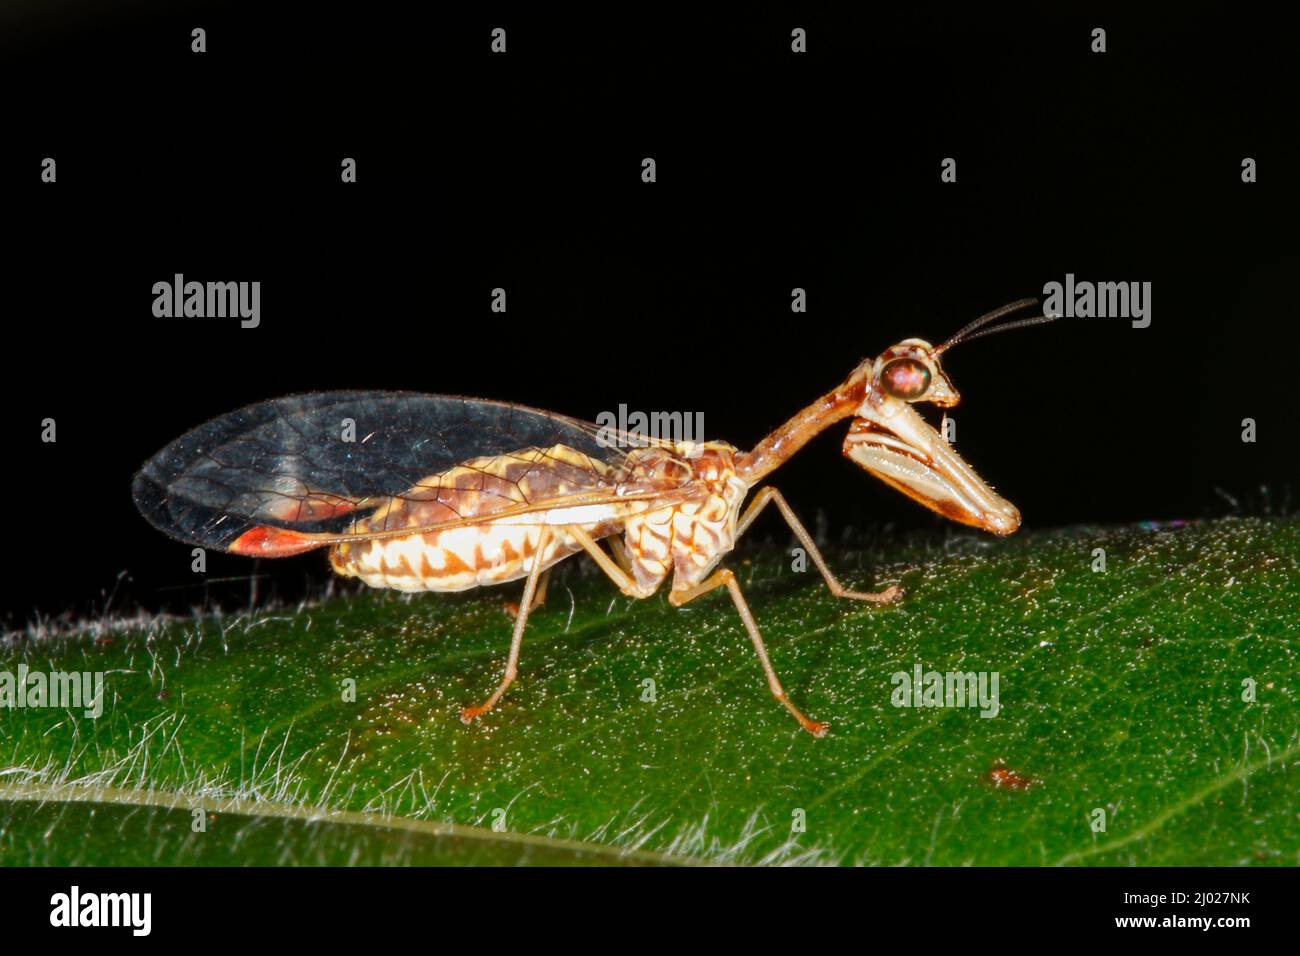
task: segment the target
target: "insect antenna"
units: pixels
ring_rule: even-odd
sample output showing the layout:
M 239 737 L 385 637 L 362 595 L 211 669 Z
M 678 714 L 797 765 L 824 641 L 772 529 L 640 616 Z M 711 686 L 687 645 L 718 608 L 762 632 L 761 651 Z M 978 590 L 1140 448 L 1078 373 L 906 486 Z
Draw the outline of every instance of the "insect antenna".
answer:
M 1059 315 L 1041 315 L 1024 318 L 989 328 L 983 328 L 989 323 L 1008 315 L 1026 308 L 1038 305 L 1039 300 L 1035 298 L 1026 298 L 1000 307 L 976 319 L 964 327 L 935 349 L 932 354 L 938 355 L 961 342 L 974 340 L 995 333 L 1054 321 Z

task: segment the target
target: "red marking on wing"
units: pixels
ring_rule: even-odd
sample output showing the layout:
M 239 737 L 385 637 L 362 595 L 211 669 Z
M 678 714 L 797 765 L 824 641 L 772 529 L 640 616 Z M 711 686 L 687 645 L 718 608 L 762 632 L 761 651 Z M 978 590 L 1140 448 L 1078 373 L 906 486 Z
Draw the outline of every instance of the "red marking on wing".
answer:
M 248 556 L 273 558 L 293 556 L 322 546 L 321 543 L 305 537 L 299 533 L 269 526 L 257 526 L 244 533 L 231 544 L 228 549 L 231 553 Z

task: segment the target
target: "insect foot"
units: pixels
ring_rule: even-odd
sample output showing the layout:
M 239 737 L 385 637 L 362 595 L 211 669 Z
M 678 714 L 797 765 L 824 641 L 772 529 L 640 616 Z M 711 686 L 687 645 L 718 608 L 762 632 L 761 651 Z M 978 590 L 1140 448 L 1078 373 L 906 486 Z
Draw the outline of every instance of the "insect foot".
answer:
M 880 604 L 885 605 L 895 604 L 900 602 L 906 597 L 906 591 L 898 585 L 892 585 L 883 591 L 873 595 L 870 595 L 868 599 Z
M 883 591 L 879 592 L 857 592 L 841 588 L 832 592 L 837 597 L 868 602 L 880 605 L 889 605 L 899 603 L 906 595 L 905 590 L 896 585 L 892 585 Z
M 830 724 L 826 722 L 813 720 L 804 715 L 789 699 L 783 692 L 775 694 L 777 699 L 795 718 L 803 729 L 811 734 L 816 738 L 824 738 L 830 730 Z

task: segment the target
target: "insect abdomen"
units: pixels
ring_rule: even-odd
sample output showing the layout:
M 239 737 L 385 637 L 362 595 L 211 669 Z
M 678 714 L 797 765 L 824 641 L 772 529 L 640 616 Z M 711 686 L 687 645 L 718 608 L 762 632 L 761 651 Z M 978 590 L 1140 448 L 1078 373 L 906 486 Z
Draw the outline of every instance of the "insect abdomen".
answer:
M 512 506 L 602 489 L 607 479 L 602 465 L 563 445 L 542 450 L 532 450 L 476 460 L 427 479 L 406 494 L 396 498 L 356 525 L 357 532 L 413 528 L 461 519 L 481 517 L 484 523 L 338 544 L 330 549 L 330 561 L 337 574 L 357 577 L 370 586 L 412 591 L 456 591 L 524 578 L 531 569 L 543 523 L 491 524 L 491 515 Z M 552 531 L 541 561 L 549 567 L 582 547 L 558 527 Z M 598 537 L 609 533 L 612 527 L 583 525 Z
M 369 586 L 409 591 L 455 591 L 501 583 L 525 577 L 531 568 L 542 527 L 518 525 L 478 525 L 428 533 L 336 545 L 330 552 L 331 565 L 339 575 L 358 577 Z M 578 550 L 580 546 L 562 533 L 551 535 L 542 558 L 544 567 L 549 567 Z

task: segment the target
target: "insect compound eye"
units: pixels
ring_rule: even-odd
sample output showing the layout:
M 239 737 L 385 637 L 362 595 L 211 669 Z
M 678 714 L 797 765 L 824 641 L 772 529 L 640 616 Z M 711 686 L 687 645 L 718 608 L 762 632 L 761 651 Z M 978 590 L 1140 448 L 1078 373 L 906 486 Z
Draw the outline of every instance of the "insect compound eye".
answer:
M 904 400 L 916 400 L 923 396 L 929 389 L 931 382 L 931 373 L 926 365 L 912 358 L 897 358 L 885 364 L 880 373 L 880 383 L 885 392 L 893 397 Z

